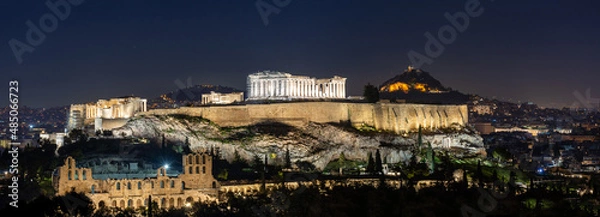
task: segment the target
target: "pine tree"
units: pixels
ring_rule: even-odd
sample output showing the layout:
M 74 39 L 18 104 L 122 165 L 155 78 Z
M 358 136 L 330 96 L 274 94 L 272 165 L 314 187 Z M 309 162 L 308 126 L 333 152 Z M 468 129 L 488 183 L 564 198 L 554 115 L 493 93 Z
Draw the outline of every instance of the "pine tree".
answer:
M 464 184 L 463 186 L 466 190 L 468 187 L 468 180 L 467 171 L 463 169 L 463 180 L 462 180 Z
M 479 186 L 482 187 L 483 187 L 483 174 L 481 166 L 481 160 L 478 161 L 477 170 L 477 175 L 479 183 Z
M 366 170 L 367 173 L 372 175 L 373 173 L 374 175 L 375 168 L 374 161 L 372 155 L 372 153 L 370 152 L 368 152 L 368 158 Z
M 233 162 L 236 163 L 243 163 L 243 159 L 241 159 L 241 157 L 238 151 L 236 150 L 234 150 L 234 158 Z
M 375 163 L 375 172 L 378 174 L 383 174 L 382 168 L 383 170 L 381 156 L 378 148 L 376 152 Z
M 285 161 L 285 168 L 291 168 L 291 159 L 289 151 L 289 147 L 287 150 L 286 148 Z
M 368 83 L 368 84 L 364 86 L 364 88 L 363 95 L 366 101 L 370 103 L 374 103 L 378 101 L 379 101 L 379 90 L 375 86 Z

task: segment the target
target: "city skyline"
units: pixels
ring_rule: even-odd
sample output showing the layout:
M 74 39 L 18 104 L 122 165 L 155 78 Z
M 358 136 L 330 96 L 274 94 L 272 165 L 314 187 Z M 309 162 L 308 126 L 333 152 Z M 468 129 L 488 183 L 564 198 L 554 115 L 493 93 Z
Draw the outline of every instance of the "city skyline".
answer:
M 150 98 L 166 92 L 179 89 L 191 79 L 193 85 L 200 84 L 223 85 L 245 90 L 247 74 L 264 70 L 274 70 L 315 77 L 342 76 L 347 78 L 348 95 L 362 95 L 362 87 L 368 83 L 378 85 L 401 72 L 409 65 L 413 65 L 408 56 L 410 50 L 424 55 L 428 32 L 435 36 L 443 27 L 451 24 L 445 14 L 455 15 L 466 10 L 465 4 L 473 1 L 438 2 L 434 3 L 411 2 L 382 4 L 351 1 L 341 3 L 292 1 L 284 6 L 275 6 L 279 12 L 270 14 L 265 24 L 256 2 L 191 2 L 174 5 L 156 1 L 120 2 L 86 2 L 70 5 L 69 15 L 58 20 L 56 30 L 45 32 L 45 39 L 30 52 L 23 53 L 20 64 L 10 45 L 12 38 L 25 43 L 29 20 L 39 27 L 39 19 L 52 10 L 43 2 L 26 1 L 2 3 L 5 23 L 0 39 L 7 43 L 0 51 L 0 68 L 7 78 L 17 78 L 21 84 L 21 105 L 33 107 L 53 107 L 131 94 Z M 447 86 L 465 93 L 498 98 L 533 102 L 546 107 L 567 107 L 580 100 L 574 93 L 579 92 L 582 96 L 590 88 L 592 98 L 598 98 L 600 91 L 594 88 L 600 74 L 596 72 L 600 65 L 597 61 L 600 31 L 594 26 L 600 19 L 598 3 L 590 1 L 574 5 L 557 1 L 541 4 L 527 2 L 517 5 L 505 2 L 480 1 L 481 14 L 470 18 L 465 31 L 457 31 L 455 39 L 446 44 L 440 55 L 420 67 Z

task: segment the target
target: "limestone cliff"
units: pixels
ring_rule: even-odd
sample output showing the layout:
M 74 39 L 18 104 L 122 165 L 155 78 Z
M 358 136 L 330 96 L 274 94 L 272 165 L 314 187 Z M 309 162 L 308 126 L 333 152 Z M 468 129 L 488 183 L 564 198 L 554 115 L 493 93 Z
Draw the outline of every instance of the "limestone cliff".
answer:
M 331 161 L 337 159 L 343 151 L 346 158 L 350 160 L 366 160 L 368 152 L 374 152 L 378 148 L 387 163 L 408 162 L 416 147 L 417 135 L 413 133 L 402 136 L 387 132 L 374 132 L 364 133 L 351 127 L 334 124 L 317 123 L 311 122 L 302 126 L 291 126 L 278 123 L 263 123 L 241 127 L 221 127 L 210 121 L 199 117 L 180 115 L 147 115 L 135 117 L 124 126 L 113 130 L 113 135 L 139 137 L 160 140 L 163 134 L 170 143 L 184 143 L 187 139 L 192 149 L 208 149 L 212 147 L 219 147 L 223 156 L 231 162 L 236 149 L 241 157 L 250 161 L 254 155 L 270 154 L 276 158 L 269 160 L 283 165 L 286 149 L 289 149 L 292 162 L 301 161 L 307 161 L 313 163 L 317 168 L 322 169 Z M 455 155 L 466 156 L 473 156 L 485 154 L 482 138 L 467 129 L 461 129 L 449 134 L 430 134 L 423 136 L 424 143 L 431 142 L 433 148 L 451 152 Z

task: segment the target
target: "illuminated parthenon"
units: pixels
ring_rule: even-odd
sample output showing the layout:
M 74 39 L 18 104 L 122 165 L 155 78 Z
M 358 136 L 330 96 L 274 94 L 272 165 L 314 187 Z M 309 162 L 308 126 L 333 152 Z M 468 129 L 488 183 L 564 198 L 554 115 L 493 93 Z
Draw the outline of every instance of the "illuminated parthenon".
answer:
M 292 75 L 289 73 L 270 71 L 261 72 L 250 74 L 247 79 L 248 100 L 281 100 L 304 99 L 317 99 L 321 98 L 342 99 L 346 97 L 346 90 L 345 86 L 346 78 L 335 76 L 333 78 L 319 79 L 313 77 Z

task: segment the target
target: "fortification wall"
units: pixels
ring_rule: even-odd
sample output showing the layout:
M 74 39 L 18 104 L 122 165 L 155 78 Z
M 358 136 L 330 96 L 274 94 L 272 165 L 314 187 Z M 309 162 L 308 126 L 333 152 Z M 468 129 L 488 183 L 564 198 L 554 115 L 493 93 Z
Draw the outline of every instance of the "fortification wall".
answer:
M 137 114 L 141 115 L 158 115 L 181 114 L 206 118 L 222 126 L 244 126 L 269 121 L 281 122 L 295 126 L 302 126 L 308 122 L 327 123 L 348 122 L 356 126 L 364 124 L 381 130 L 392 131 L 397 133 L 417 130 L 419 125 L 425 128 L 435 128 L 447 127 L 454 123 L 461 125 L 468 123 L 467 105 L 447 105 L 413 104 L 379 103 L 374 104 L 364 103 L 322 102 L 295 102 L 289 103 L 256 104 L 200 107 L 184 107 L 177 109 L 157 109 Z

